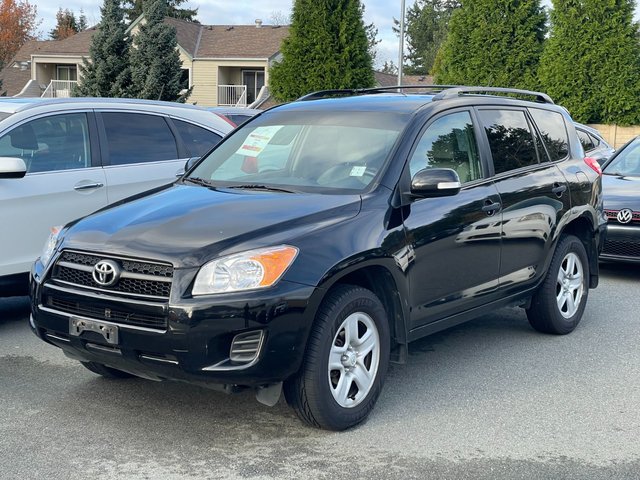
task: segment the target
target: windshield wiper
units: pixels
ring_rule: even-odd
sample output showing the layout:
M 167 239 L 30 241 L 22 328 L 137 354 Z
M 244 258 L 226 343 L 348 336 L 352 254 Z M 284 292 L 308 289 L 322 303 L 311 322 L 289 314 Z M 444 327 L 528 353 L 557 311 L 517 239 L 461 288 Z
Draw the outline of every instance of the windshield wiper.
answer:
M 188 181 L 195 184 L 209 187 L 213 186 L 213 183 L 209 180 L 203 178 L 197 177 L 188 177 L 183 180 L 184 181 Z
M 295 191 L 283 188 L 265 185 L 263 184 L 242 184 L 240 185 L 235 185 L 226 187 L 232 189 L 242 189 L 261 190 L 278 192 L 291 193 L 296 193 Z

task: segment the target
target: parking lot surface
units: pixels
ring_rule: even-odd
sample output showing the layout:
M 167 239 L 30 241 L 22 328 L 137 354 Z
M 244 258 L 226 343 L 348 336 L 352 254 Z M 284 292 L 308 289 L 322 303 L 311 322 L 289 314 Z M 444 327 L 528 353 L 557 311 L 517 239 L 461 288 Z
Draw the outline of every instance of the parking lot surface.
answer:
M 574 333 L 563 337 L 540 334 L 531 329 L 522 309 L 505 309 L 411 344 L 408 364 L 392 366 L 377 406 L 364 424 L 340 434 L 306 428 L 282 400 L 273 409 L 259 404 L 250 392 L 231 396 L 180 383 L 159 383 L 138 379 L 112 381 L 98 377 L 32 335 L 28 327 L 28 300 L 24 298 L 0 299 L 0 479 L 207 479 L 335 478 L 568 479 L 640 479 L 640 324 L 639 309 L 640 267 L 632 265 L 602 265 L 601 285 L 591 292 L 584 318 Z

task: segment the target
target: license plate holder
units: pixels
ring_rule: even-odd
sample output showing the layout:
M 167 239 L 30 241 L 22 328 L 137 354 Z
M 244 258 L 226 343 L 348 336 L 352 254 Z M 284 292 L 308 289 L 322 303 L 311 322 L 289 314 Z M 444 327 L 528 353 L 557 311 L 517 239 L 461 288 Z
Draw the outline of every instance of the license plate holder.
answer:
M 85 332 L 89 331 L 97 333 L 103 337 L 108 344 L 114 345 L 118 345 L 118 326 L 105 322 L 80 318 L 71 317 L 69 320 L 69 335 L 80 337 Z

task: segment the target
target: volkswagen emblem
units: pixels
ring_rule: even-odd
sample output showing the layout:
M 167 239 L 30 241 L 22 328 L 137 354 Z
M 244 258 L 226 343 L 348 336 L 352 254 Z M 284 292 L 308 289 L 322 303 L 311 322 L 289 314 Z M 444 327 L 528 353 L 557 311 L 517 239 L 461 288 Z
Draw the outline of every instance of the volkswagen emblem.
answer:
M 119 265 L 115 261 L 109 260 L 101 260 L 93 267 L 92 278 L 100 287 L 108 287 L 114 285 L 118 281 L 121 272 Z
M 617 214 L 617 218 L 618 222 L 624 224 L 628 223 L 632 220 L 633 214 L 632 210 L 627 208 L 626 209 L 620 210 Z

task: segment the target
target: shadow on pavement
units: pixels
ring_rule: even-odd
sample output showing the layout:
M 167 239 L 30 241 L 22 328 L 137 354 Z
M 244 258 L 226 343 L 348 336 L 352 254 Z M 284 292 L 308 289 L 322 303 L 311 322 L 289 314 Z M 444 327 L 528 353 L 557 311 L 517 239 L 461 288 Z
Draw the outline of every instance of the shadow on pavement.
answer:
M 601 262 L 599 266 L 600 268 L 600 273 L 608 277 L 619 279 L 640 280 L 640 264 L 616 262 Z
M 28 316 L 30 308 L 29 297 L 27 296 L 23 296 L 21 297 L 12 297 L 0 298 L 0 323 L 21 320 Z

